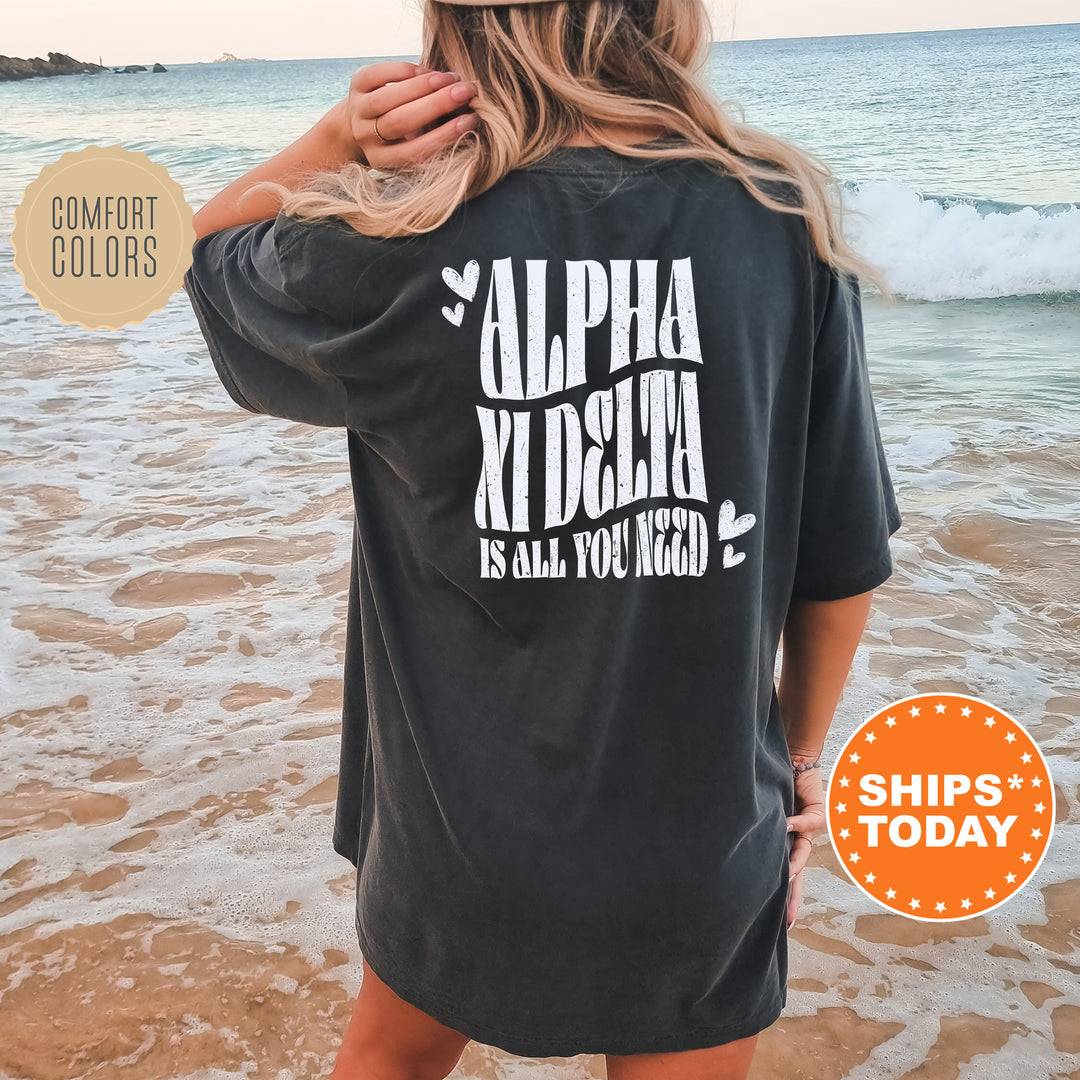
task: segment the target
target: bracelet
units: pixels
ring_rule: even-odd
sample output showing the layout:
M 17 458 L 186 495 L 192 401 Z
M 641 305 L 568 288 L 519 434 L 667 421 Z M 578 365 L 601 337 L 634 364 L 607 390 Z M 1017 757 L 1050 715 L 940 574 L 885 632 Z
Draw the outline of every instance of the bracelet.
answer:
M 793 776 L 796 780 L 800 773 L 813 768 L 820 768 L 820 760 L 815 760 L 817 761 L 795 765 L 792 762 L 793 772 Z

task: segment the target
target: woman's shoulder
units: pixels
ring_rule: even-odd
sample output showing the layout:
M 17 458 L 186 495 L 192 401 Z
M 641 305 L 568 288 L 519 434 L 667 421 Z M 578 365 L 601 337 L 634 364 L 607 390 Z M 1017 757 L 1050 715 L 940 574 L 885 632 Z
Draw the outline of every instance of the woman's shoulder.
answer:
M 505 254 L 580 249 L 585 237 L 623 252 L 628 234 L 638 235 L 645 249 L 654 250 L 663 237 L 699 249 L 741 250 L 743 261 L 785 263 L 809 246 L 805 218 L 794 209 L 783 212 L 756 199 L 739 177 L 709 160 L 686 156 L 630 159 L 626 171 L 618 170 L 618 156 L 588 146 L 562 158 L 560 167 L 514 170 L 474 198 L 460 203 L 438 227 L 426 232 L 386 237 L 362 233 L 340 215 L 310 218 L 279 214 L 274 224 L 275 241 L 293 285 L 311 305 L 324 310 L 347 283 L 351 307 L 357 289 L 390 301 L 392 292 L 419 292 L 418 270 L 442 259 L 449 266 L 466 246 L 474 259 L 484 252 Z M 777 203 L 794 208 L 800 204 L 801 192 L 793 179 L 776 175 L 755 180 L 758 189 Z M 591 180 L 580 185 L 578 176 Z

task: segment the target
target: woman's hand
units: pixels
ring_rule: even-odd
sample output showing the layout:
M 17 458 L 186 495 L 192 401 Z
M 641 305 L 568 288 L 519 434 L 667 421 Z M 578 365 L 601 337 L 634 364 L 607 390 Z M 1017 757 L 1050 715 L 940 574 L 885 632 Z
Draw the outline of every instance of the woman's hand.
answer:
M 352 76 L 348 98 L 340 100 L 308 131 L 268 161 L 253 168 L 213 197 L 193 217 L 196 239 L 218 230 L 277 216 L 281 198 L 264 190 L 250 190 L 265 180 L 288 187 L 314 169 L 334 171 L 358 159 L 373 167 L 389 169 L 434 155 L 479 121 L 467 105 L 478 89 L 470 83 L 463 83 L 452 73 L 436 73 L 412 62 L 387 61 L 364 66 Z M 377 118 L 380 134 L 393 143 L 385 143 L 374 133 Z
M 403 61 L 383 61 L 364 66 L 353 75 L 347 100 L 343 103 L 345 135 L 355 149 L 355 156 L 370 167 L 388 169 L 426 159 L 454 142 L 464 132 L 475 126 L 479 120 L 467 104 L 478 91 L 474 83 L 462 81 L 457 73 L 432 71 L 425 66 Z
M 812 768 L 799 773 L 794 782 L 794 808 L 796 813 L 787 819 L 791 831 L 797 833 L 789 862 L 789 878 L 791 882 L 787 910 L 787 925 L 789 930 L 795 920 L 802 897 L 804 882 L 803 870 L 807 863 L 812 849 L 812 837 L 826 829 L 826 810 L 820 768 Z M 794 764 L 815 759 L 794 757 Z

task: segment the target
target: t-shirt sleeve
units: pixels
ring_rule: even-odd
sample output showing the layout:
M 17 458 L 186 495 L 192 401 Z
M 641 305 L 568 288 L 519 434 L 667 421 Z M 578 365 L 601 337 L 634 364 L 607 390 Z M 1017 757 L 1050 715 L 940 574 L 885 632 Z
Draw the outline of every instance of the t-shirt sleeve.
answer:
M 217 374 L 233 401 L 247 411 L 325 427 L 346 427 L 346 390 L 340 378 L 319 366 L 316 344 L 339 332 L 324 314 L 304 303 L 304 276 L 313 269 L 296 253 L 303 226 L 282 213 L 275 218 L 219 230 L 198 238 L 192 248 L 193 262 L 184 277 L 184 286 L 199 323 Z
M 840 599 L 870 590 L 885 582 L 893 571 L 888 539 L 900 526 L 901 520 L 879 430 L 868 374 L 858 276 L 829 266 L 824 304 L 814 305 L 820 313 L 813 357 L 803 488 L 793 597 L 821 600 Z

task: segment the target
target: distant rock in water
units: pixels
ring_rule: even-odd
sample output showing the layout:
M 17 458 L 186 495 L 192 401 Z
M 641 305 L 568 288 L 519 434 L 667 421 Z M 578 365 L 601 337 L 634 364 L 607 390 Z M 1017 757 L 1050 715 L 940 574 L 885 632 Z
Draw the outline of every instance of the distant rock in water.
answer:
M 162 72 L 166 72 L 167 70 L 163 65 L 159 63 L 154 63 L 152 70 L 155 73 Z
M 112 70 L 117 73 L 130 73 L 142 71 L 146 71 L 147 69 L 145 65 L 128 65 L 123 67 L 113 68 Z
M 261 58 L 250 57 L 240 58 L 228 52 L 226 52 L 212 62 L 214 63 L 235 62 L 242 61 L 251 61 L 258 60 Z
M 97 74 L 105 69 L 102 65 L 78 61 L 65 54 L 53 52 L 48 52 L 48 61 L 38 57 L 25 59 L 0 55 L 0 81 L 12 81 L 41 76 L 76 74 Z

